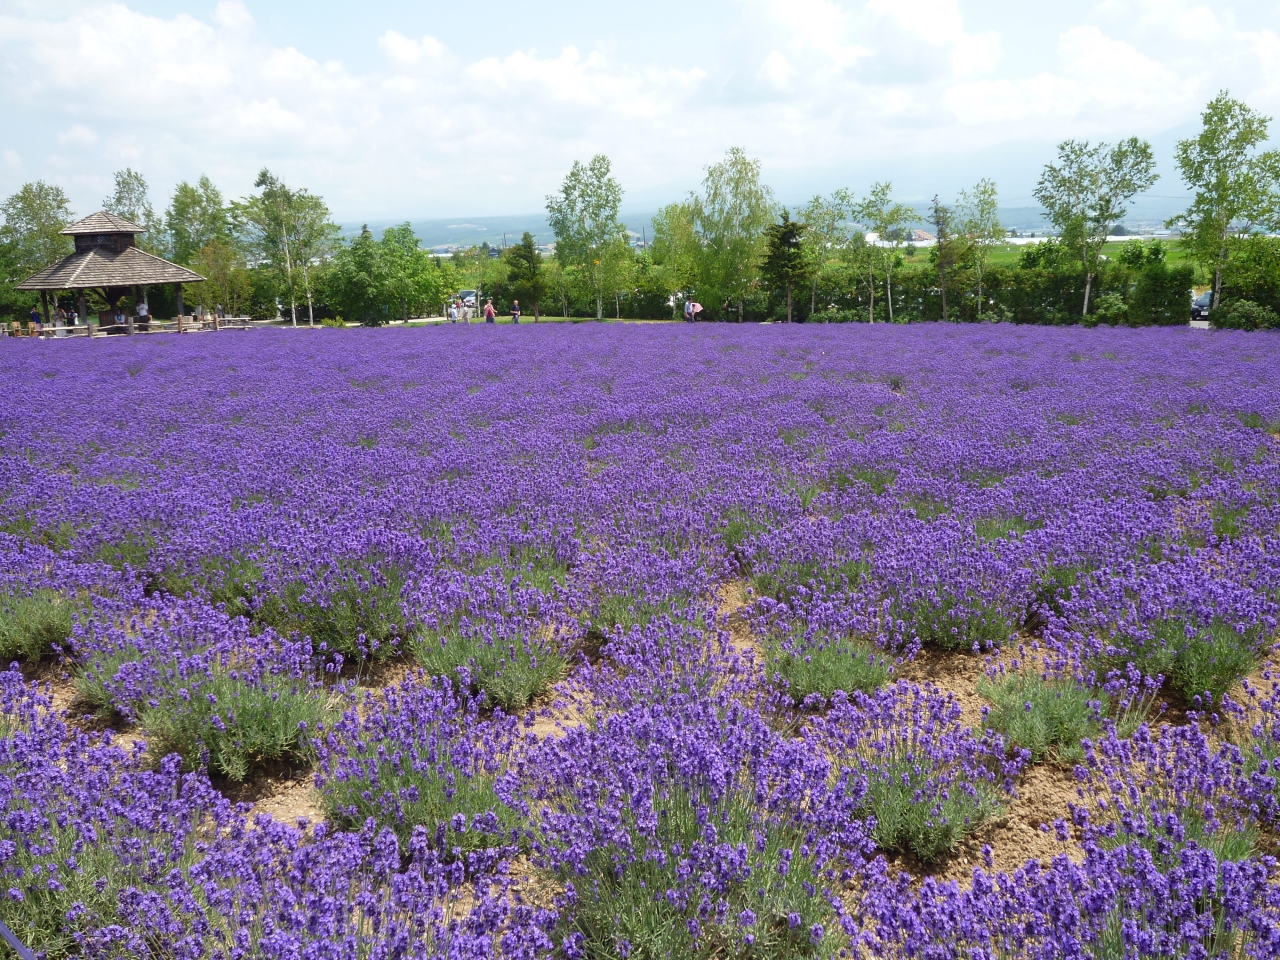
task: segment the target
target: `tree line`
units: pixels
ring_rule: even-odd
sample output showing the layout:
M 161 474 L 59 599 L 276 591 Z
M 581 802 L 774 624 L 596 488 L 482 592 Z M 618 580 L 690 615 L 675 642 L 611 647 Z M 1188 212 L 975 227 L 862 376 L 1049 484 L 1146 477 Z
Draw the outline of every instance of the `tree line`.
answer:
M 546 257 L 531 234 L 502 252 L 483 244 L 442 258 L 422 249 L 409 223 L 343 240 L 323 199 L 262 169 L 249 196 L 229 202 L 208 177 L 177 185 L 164 212 L 153 211 L 145 178 L 131 169 L 120 171 L 102 207 L 143 227 L 139 246 L 204 274 L 209 282 L 187 288 L 188 303 L 261 317 L 281 315 L 294 324 L 342 320 L 373 324 L 437 312 L 463 286 L 505 311 L 518 299 L 528 315 L 675 318 L 686 299 L 700 302 L 705 319 L 846 321 L 989 320 L 1041 323 L 1184 323 L 1192 284 L 1199 279 L 1212 289 L 1213 314 L 1224 326 L 1280 326 L 1280 248 L 1270 234 L 1280 230 L 1280 152 L 1265 149 L 1270 120 L 1224 92 L 1207 104 L 1199 134 L 1176 145 L 1175 164 L 1194 200 L 1170 222 L 1187 265 L 1173 266 L 1166 244 L 1133 242 L 1111 258 L 1103 254 L 1107 239 L 1128 214 L 1128 204 L 1160 178 L 1150 144 L 1136 137 L 1110 143 L 1067 140 L 1043 171 L 1034 192 L 1057 236 L 1023 249 L 1015 264 L 993 262 L 993 250 L 1005 239 L 994 182 L 983 179 L 948 204 L 936 196 L 925 215 L 895 198 L 891 181 L 876 183 L 862 195 L 842 188 L 791 210 L 780 205 L 762 175 L 761 163 L 737 147 L 706 170 L 700 189 L 658 211 L 641 245 L 619 216 L 624 193 L 606 155 L 576 163 L 546 205 L 555 253 Z M 13 284 L 71 251 L 71 242 L 57 233 L 72 219 L 68 199 L 58 186 L 35 181 L 0 204 L 0 314 L 21 315 L 34 301 Z

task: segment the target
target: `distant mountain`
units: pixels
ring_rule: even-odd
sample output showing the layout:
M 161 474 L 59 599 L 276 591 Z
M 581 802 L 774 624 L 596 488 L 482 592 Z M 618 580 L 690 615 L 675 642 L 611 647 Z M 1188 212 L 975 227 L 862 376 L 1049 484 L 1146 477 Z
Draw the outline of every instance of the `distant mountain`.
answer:
M 517 244 L 526 230 L 533 234 L 537 243 L 543 245 L 552 243 L 555 237 L 543 213 L 439 219 L 408 218 L 423 247 L 443 252 L 453 249 L 465 249 L 487 242 L 492 247 Z M 1123 225 L 1132 232 L 1148 231 L 1162 228 L 1165 221 L 1186 207 L 1188 200 L 1174 197 L 1141 197 L 1130 204 L 1130 214 Z M 1000 208 L 1001 221 L 1007 228 L 1021 233 L 1050 231 L 1050 226 L 1037 206 L 1011 206 Z M 623 211 L 621 218 L 636 238 L 652 238 L 652 211 Z M 402 219 L 369 221 L 367 225 L 377 237 L 386 229 L 406 222 Z M 925 203 L 912 204 L 919 217 L 919 226 L 927 226 L 930 207 Z M 363 223 L 342 224 L 343 236 L 357 236 Z M 803 204 L 791 204 L 793 210 Z

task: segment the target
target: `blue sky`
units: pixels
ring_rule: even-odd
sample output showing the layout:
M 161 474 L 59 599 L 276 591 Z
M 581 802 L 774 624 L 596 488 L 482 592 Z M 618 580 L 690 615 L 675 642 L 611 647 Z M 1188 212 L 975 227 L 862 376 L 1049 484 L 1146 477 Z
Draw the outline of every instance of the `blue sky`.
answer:
M 602 151 L 612 157 L 630 209 L 650 210 L 695 188 L 704 168 L 737 144 L 762 160 L 766 179 L 787 203 L 844 185 L 861 192 L 875 180 L 891 180 L 905 201 L 949 196 L 983 176 L 995 178 L 1008 206 L 1028 205 L 1037 174 L 1061 138 L 1148 137 L 1158 149 L 1164 176 L 1148 205 L 1169 207 L 1184 192 L 1169 159 L 1176 139 L 1193 131 L 1203 104 L 1223 87 L 1270 114 L 1280 113 L 1280 1 L 1106 0 L 1068 4 L 1001 0 L 652 0 L 636 3 L 491 1 L 478 4 L 332 0 L 0 0 L 0 195 L 36 177 L 61 183 L 81 213 L 98 208 L 114 170 L 129 164 L 148 176 L 157 208 L 165 205 L 175 182 L 208 173 L 231 196 L 246 193 L 260 166 L 323 195 L 342 221 L 494 215 L 537 211 L 572 162 Z

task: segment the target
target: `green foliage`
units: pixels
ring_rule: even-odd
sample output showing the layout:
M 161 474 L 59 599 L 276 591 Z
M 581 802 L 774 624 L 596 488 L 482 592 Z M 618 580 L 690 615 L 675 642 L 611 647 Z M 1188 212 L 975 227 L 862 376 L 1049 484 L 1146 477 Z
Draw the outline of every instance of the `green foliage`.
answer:
M 170 256 L 179 264 L 191 266 L 202 249 L 219 241 L 226 242 L 230 239 L 230 218 L 221 193 L 209 178 L 202 175 L 195 186 L 184 181 L 177 185 L 164 221 L 169 235 Z
M 868 779 L 868 791 L 862 808 L 876 819 L 872 837 L 878 848 L 887 852 L 906 851 L 927 864 L 945 860 L 965 837 L 977 831 L 998 814 L 1003 805 L 999 786 L 980 778 L 939 784 L 935 760 L 918 753 L 907 737 L 897 737 L 892 742 L 894 749 L 885 751 L 881 742 L 862 741 L 856 748 L 876 770 L 876 775 Z
M 475 629 L 466 629 L 454 624 L 438 630 L 424 630 L 414 642 L 413 653 L 417 661 L 429 675 L 447 678 L 461 691 L 472 697 L 484 696 L 486 705 L 511 713 L 531 705 L 565 674 L 568 661 L 553 642 L 525 638 L 507 643 L 494 642 Z
M 839 470 L 832 474 L 831 483 L 834 489 L 839 490 L 849 489 L 855 483 L 865 484 L 875 496 L 884 495 L 893 484 L 897 476 L 896 471 L 886 468 L 860 467 L 849 470 Z
M 1220 309 L 1228 307 L 1237 301 L 1245 301 L 1257 306 L 1248 308 L 1250 313 L 1256 313 L 1256 307 L 1266 308 L 1273 314 L 1280 314 L 1280 239 L 1261 235 L 1232 238 L 1229 245 L 1229 259 L 1223 269 Z M 1259 322 L 1256 326 L 1240 328 L 1253 329 L 1268 328 L 1266 322 Z M 1269 329 L 1277 329 L 1274 323 Z
M 261 567 L 256 561 L 242 555 L 206 557 L 202 559 L 197 570 L 191 573 L 177 569 L 166 570 L 158 577 L 158 586 L 174 596 L 182 597 L 189 593 L 201 595 L 214 604 L 224 604 L 229 616 L 249 616 L 252 611 L 252 602 L 257 593 L 264 574 Z
M 119 540 L 103 543 L 95 551 L 94 558 L 111 566 L 115 569 L 122 572 L 127 569 L 131 569 L 136 573 L 146 571 L 151 560 L 151 552 L 154 547 L 154 536 L 131 531 Z
M 408 636 L 408 626 L 401 599 L 406 580 L 405 572 L 396 565 L 369 560 L 364 563 L 348 562 L 337 566 L 323 596 L 314 594 L 307 584 L 301 581 L 291 582 L 279 593 L 265 597 L 254 612 L 254 619 L 284 635 L 296 633 L 310 637 L 319 650 L 340 654 L 347 659 L 382 661 L 396 655 L 398 641 Z
M 821 636 L 805 638 L 803 631 L 795 631 L 791 635 L 772 639 L 767 645 L 764 665 L 767 676 L 779 681 L 794 705 L 800 707 L 809 697 L 817 696 L 828 703 L 837 691 L 870 693 L 887 683 L 890 671 L 889 662 L 874 646 L 852 639 Z
M 252 770 L 263 765 L 289 761 L 305 764 L 311 756 L 309 735 L 329 719 L 331 713 L 327 692 L 309 686 L 304 680 L 284 675 L 261 674 L 248 680 L 223 664 L 215 664 L 200 685 L 198 695 L 187 697 L 184 689 L 168 688 L 139 710 L 138 719 L 149 746 L 159 756 L 178 753 L 190 767 L 198 767 L 206 750 L 209 771 L 236 782 L 244 780 Z
M 786 290 L 787 310 L 787 322 L 792 321 L 792 297 L 794 288 L 808 283 L 815 271 L 815 265 L 804 243 L 804 236 L 808 225 L 790 220 L 789 210 L 783 209 L 780 222 L 768 226 L 765 231 L 765 250 L 760 268 L 762 279 L 767 283 Z
M 453 751 L 437 740 L 435 731 L 421 729 L 419 738 L 407 748 L 403 738 L 370 738 L 363 746 L 365 756 L 376 759 L 360 767 L 361 776 L 326 779 L 320 790 L 321 803 L 328 821 L 346 829 L 361 829 L 369 819 L 395 833 L 403 851 L 407 851 L 415 826 L 425 826 L 433 838 L 442 834 L 444 850 L 466 853 L 495 846 L 511 836 L 519 821 L 516 812 L 501 802 L 494 792 L 495 775 L 456 764 Z M 494 830 L 472 827 L 477 819 L 492 814 Z M 467 829 L 460 830 L 455 826 L 457 817 L 466 818 Z
M 1036 529 L 1042 525 L 1039 521 L 1031 521 L 1016 515 L 998 515 L 978 519 L 973 526 L 976 534 L 981 540 L 994 541 L 1009 538 L 1016 538 L 1031 530 Z
M 1113 654 L 1110 659 L 1118 666 L 1130 661 L 1147 676 L 1163 675 L 1166 685 L 1190 703 L 1207 696 L 1214 705 L 1259 664 L 1262 655 L 1260 640 L 1256 630 L 1242 631 L 1218 619 L 1206 625 L 1192 623 L 1180 617 L 1170 616 L 1156 622 L 1150 627 L 1151 639 L 1146 642 L 1135 642 Z
M 945 651 L 983 650 L 1001 646 L 1009 640 L 1014 631 L 1014 625 L 1008 617 L 994 606 L 973 595 L 962 601 L 953 594 L 944 592 L 935 597 L 918 600 L 908 607 L 895 599 L 891 605 L 891 617 L 902 620 L 906 625 L 906 636 L 914 635 L 926 646 Z
M 564 270 L 575 269 L 588 280 L 596 301 L 596 319 L 602 318 L 604 294 L 612 288 L 611 278 L 629 250 L 624 226 L 617 216 L 624 190 L 611 173 L 611 164 L 607 156 L 597 155 L 586 165 L 576 161 L 557 194 L 547 197 L 548 220 L 556 236 L 556 256 Z
M 1210 313 L 1210 320 L 1214 326 L 1224 329 L 1233 329 L 1251 331 L 1280 329 L 1280 315 L 1270 308 L 1247 300 L 1232 300 Z
M 1280 184 L 1280 151 L 1258 151 L 1267 141 L 1270 120 L 1223 91 L 1208 104 L 1202 116 L 1202 131 L 1194 138 L 1179 141 L 1174 156 L 1183 180 L 1196 195 L 1188 209 L 1169 223 L 1183 227 L 1183 243 L 1203 266 L 1215 273 L 1215 290 L 1239 248 L 1236 237 L 1276 226 L 1276 192 Z
M 144 890 L 160 899 L 165 893 L 156 890 L 155 868 L 158 860 L 169 871 L 186 874 L 201 860 L 194 831 L 185 835 L 182 846 L 165 848 L 162 859 L 154 848 L 156 823 L 137 823 L 123 815 L 101 807 L 91 824 L 47 816 L 44 810 L 24 810 L 20 798 L 17 807 L 23 814 L 44 820 L 48 844 L 16 843 L 5 865 L 11 876 L 25 878 L 20 901 L 8 897 L 3 914 L 4 921 L 24 943 L 35 945 L 40 957 L 50 960 L 84 956 L 76 934 L 123 920 L 118 911 L 131 890 Z M 16 956 L 4 946 L 2 956 Z M 115 953 L 122 958 L 138 954 Z M 104 838 L 93 842 L 94 835 Z
M 535 245 L 533 235 L 526 231 L 520 243 L 506 251 L 509 268 L 508 284 L 514 299 L 521 302 L 525 310 L 532 309 L 536 318 L 540 311 L 540 303 L 547 294 L 547 285 L 542 266 L 542 256 Z
M 989 727 L 1002 734 L 1011 745 L 1030 751 L 1032 761 L 1038 762 L 1050 755 L 1066 763 L 1079 763 L 1084 757 L 1081 741 L 1101 734 L 1101 712 L 1107 699 L 1105 695 L 1081 686 L 1069 677 L 1049 679 L 1028 671 L 1004 675 L 998 679 L 983 678 L 978 685 L 978 692 L 994 704 L 986 720 Z
M 0 594 L 0 664 L 6 666 L 15 660 L 33 662 L 50 655 L 72 635 L 74 616 L 83 608 L 55 590 L 39 589 L 27 595 Z
M 580 933 L 585 957 L 629 957 L 639 960 L 718 960 L 729 957 L 775 960 L 832 957 L 836 939 L 829 933 L 815 945 L 809 933 L 816 924 L 831 932 L 836 927 L 833 907 L 813 889 L 821 886 L 820 869 L 806 846 L 804 832 L 787 821 L 764 823 L 751 797 L 735 791 L 717 804 L 696 803 L 683 787 L 674 787 L 654 794 L 654 820 L 642 825 L 630 809 L 621 812 L 633 837 L 657 833 L 649 845 L 663 854 L 646 855 L 610 846 L 598 847 L 586 855 L 586 875 L 564 873 L 563 879 L 572 882 L 578 894 L 573 909 L 564 912 L 560 930 L 566 935 Z M 714 830 L 715 843 L 740 852 L 744 861 L 719 893 L 728 909 L 704 913 L 696 900 L 667 896 L 667 891 L 686 890 L 690 882 L 683 872 L 689 852 L 706 843 L 709 830 Z M 749 910 L 755 922 L 744 929 L 740 917 Z M 755 938 L 748 948 L 743 942 L 747 933 Z M 690 932 L 696 918 L 699 936 Z
M 826 564 L 816 560 L 796 562 L 784 562 L 771 565 L 754 574 L 751 579 L 753 587 L 758 594 L 785 601 L 795 596 L 797 588 L 818 589 L 830 595 L 847 591 L 857 586 L 866 576 L 870 568 L 868 563 L 861 559 L 850 559 L 836 564 Z

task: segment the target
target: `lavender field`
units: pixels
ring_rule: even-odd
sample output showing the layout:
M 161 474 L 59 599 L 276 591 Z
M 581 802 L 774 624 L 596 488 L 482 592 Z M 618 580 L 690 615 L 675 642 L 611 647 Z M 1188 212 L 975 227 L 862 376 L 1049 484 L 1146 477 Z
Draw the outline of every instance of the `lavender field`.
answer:
M 0 659 L 14 665 L 0 675 L 0 920 L 46 958 L 984 958 L 1278 957 L 1280 946 L 1280 688 L 1270 673 L 1280 605 L 1280 337 L 1226 332 L 938 326 L 605 326 L 267 332 L 196 337 L 14 343 L 0 351 Z

